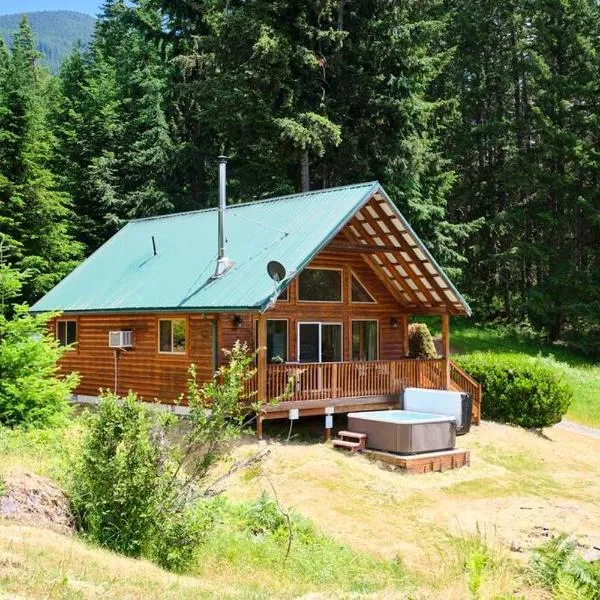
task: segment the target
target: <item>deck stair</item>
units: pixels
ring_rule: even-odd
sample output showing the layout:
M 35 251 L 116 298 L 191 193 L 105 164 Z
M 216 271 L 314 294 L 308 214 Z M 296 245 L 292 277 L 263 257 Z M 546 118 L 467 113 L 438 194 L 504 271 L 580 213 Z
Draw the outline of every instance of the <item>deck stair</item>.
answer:
M 366 450 L 366 445 L 367 435 L 364 433 L 359 433 L 348 431 L 340 431 L 338 433 L 339 439 L 334 439 L 332 443 L 334 447 L 349 449 L 352 452 L 358 452 Z

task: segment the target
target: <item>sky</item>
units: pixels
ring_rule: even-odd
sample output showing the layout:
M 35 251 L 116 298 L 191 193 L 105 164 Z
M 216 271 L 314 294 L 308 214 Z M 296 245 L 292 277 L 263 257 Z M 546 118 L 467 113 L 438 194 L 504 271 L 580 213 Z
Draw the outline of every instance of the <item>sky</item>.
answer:
M 0 0 L 0 15 L 7 14 L 48 10 L 71 10 L 86 13 L 93 16 L 96 16 L 104 0 Z

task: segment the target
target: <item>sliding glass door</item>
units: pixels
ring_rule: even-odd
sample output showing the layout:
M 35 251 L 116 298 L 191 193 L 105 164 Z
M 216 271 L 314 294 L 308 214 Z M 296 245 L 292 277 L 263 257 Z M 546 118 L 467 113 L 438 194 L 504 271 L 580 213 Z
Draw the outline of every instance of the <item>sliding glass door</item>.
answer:
M 340 362 L 342 359 L 342 325 L 338 323 L 331 323 L 312 322 L 308 323 L 299 323 L 298 328 L 298 357 L 300 362 Z

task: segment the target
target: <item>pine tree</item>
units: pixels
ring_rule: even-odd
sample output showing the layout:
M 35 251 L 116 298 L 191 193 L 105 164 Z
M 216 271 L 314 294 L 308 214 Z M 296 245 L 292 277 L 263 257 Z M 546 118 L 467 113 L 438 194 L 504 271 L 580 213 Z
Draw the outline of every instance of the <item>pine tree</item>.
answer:
M 46 99 L 51 93 L 51 84 L 48 74 L 36 66 L 37 54 L 32 32 L 25 17 L 21 21 L 19 32 L 13 37 L 13 47 L 5 67 L 5 75 L 1 82 L 3 105 L 0 127 L 3 142 L 0 154 L 0 231 L 13 250 L 12 260 L 18 270 L 30 270 L 31 276 L 24 287 L 25 299 L 34 299 L 49 289 L 75 266 L 81 248 L 72 239 L 69 232 L 70 204 L 68 196 L 57 189 L 55 178 L 47 163 L 53 150 L 53 139 L 48 127 Z

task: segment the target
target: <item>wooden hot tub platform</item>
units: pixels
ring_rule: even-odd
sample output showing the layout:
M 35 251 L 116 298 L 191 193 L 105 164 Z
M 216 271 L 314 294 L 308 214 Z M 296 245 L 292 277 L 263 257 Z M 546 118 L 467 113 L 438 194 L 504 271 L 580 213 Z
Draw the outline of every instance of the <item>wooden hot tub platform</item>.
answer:
M 375 450 L 366 450 L 364 454 L 372 460 L 381 461 L 393 465 L 409 473 L 442 472 L 470 465 L 470 451 L 461 449 L 448 450 L 412 455 L 401 455 Z

